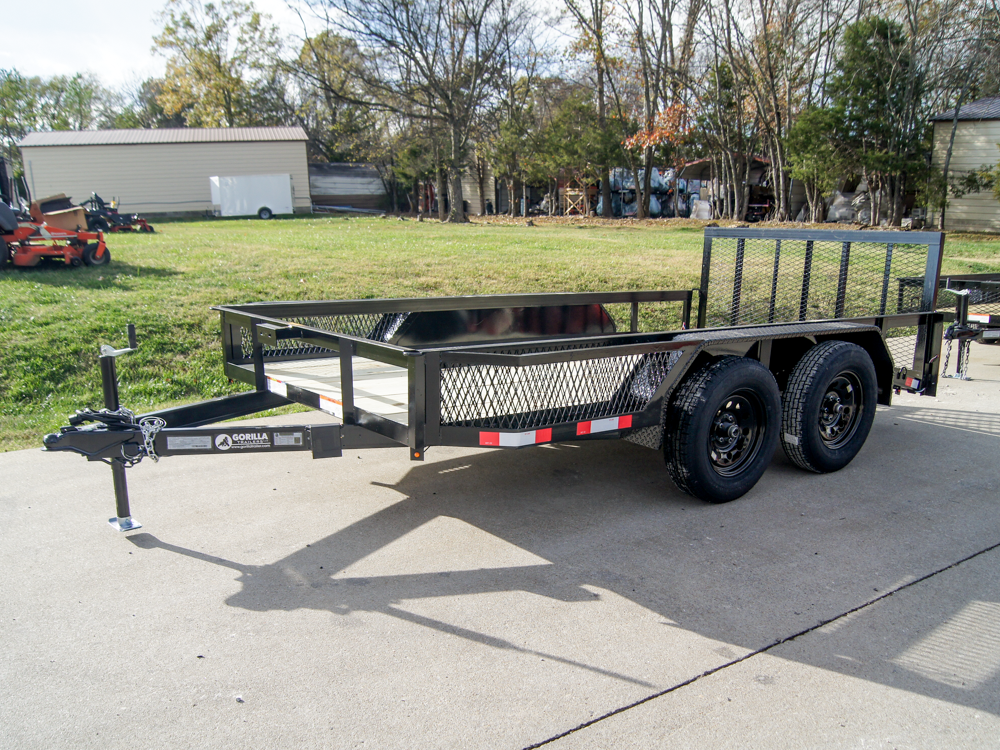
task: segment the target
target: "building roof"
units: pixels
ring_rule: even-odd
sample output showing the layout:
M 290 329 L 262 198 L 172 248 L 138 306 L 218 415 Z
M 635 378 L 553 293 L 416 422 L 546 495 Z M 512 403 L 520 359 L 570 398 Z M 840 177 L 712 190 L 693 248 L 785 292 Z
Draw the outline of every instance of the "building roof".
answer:
M 354 163 L 340 162 L 342 163 L 321 163 L 313 162 L 308 165 L 310 175 L 354 177 L 379 177 L 379 173 L 376 167 L 370 164 Z
M 1000 97 L 987 97 L 962 106 L 959 111 L 958 120 L 962 121 L 973 120 L 995 120 L 1000 119 Z M 948 121 L 953 120 L 955 112 L 954 108 L 932 117 L 930 121 Z
M 125 129 L 119 130 L 70 131 L 38 132 L 30 133 L 17 144 L 22 147 L 117 145 L 200 143 L 283 141 L 304 141 L 308 140 L 303 128 L 291 127 L 200 128 Z

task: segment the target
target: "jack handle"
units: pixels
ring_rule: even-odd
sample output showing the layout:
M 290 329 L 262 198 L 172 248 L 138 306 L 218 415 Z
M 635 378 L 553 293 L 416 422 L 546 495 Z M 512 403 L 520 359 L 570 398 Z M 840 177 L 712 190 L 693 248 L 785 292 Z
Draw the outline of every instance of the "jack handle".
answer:
M 137 342 L 135 326 L 133 323 L 129 323 L 127 326 L 128 348 L 116 349 L 106 344 L 100 346 L 100 353 L 102 357 L 114 357 L 137 350 L 138 347 Z

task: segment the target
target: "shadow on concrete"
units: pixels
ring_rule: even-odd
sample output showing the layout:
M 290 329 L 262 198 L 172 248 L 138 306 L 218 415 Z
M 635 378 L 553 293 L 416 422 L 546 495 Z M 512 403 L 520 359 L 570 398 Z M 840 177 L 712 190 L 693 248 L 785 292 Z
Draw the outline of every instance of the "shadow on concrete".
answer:
M 894 406 L 892 410 L 894 416 L 900 419 L 962 431 L 1000 437 L 1000 414 L 984 412 L 973 412 L 920 407 Z
M 625 443 L 588 443 L 519 451 L 494 451 L 438 462 L 418 463 L 393 487 L 402 500 L 268 565 L 250 566 L 173 545 L 145 532 L 128 537 L 140 549 L 161 549 L 238 571 L 242 589 L 227 600 L 228 605 L 254 611 L 310 609 L 346 614 L 355 611 L 377 612 L 494 648 L 536 653 L 506 640 L 406 611 L 405 601 L 498 592 L 525 592 L 565 602 L 587 603 L 610 591 L 668 619 L 671 625 L 750 650 L 762 649 L 883 596 L 886 591 L 952 563 L 958 553 L 939 554 L 940 536 L 959 532 L 947 526 L 952 508 L 930 509 L 916 491 L 939 471 L 933 462 L 885 467 L 885 453 L 904 455 L 914 433 L 926 444 L 909 447 L 925 451 L 935 444 L 958 446 L 948 434 L 974 416 L 980 431 L 996 435 L 999 417 L 898 407 L 891 416 L 924 423 L 901 436 L 888 418 L 876 423 L 875 444 L 840 474 L 819 477 L 798 471 L 779 454 L 761 484 L 740 502 L 709 506 L 679 492 L 669 482 L 659 454 Z M 807 663 L 1000 715 L 1000 629 L 965 633 L 965 641 L 979 670 L 975 679 L 935 674 L 927 639 L 959 617 L 942 643 L 961 643 L 961 616 L 971 606 L 990 612 L 1000 598 L 1000 583 L 977 600 L 955 602 L 953 616 L 915 633 L 905 651 L 890 658 L 868 654 L 863 645 L 874 637 L 848 618 L 828 637 L 839 658 L 828 659 L 812 648 Z M 342 572 L 429 522 L 442 517 L 458 519 L 543 559 L 546 563 L 511 567 L 357 577 Z M 642 680 L 548 654 L 542 656 L 643 686 Z

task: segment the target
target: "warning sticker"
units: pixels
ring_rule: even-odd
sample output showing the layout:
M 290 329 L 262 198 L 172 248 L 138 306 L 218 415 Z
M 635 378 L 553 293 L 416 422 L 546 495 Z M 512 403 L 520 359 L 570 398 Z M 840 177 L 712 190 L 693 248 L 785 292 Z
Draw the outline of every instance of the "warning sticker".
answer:
M 212 440 L 210 436 L 207 435 L 203 436 L 167 436 L 167 450 L 210 450 L 212 446 Z
M 278 432 L 273 433 L 274 443 L 275 446 L 303 446 L 303 433 L 299 432 L 284 433 Z

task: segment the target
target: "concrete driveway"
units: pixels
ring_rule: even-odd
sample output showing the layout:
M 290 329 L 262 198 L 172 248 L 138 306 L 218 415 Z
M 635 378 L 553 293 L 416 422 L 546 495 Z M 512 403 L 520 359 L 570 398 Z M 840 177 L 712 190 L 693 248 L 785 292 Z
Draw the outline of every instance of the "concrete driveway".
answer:
M 114 507 L 109 468 L 71 455 L 24 451 L 0 454 L 0 748 L 333 748 L 896 747 L 1000 747 L 1000 347 L 974 346 L 971 382 L 945 380 L 938 399 L 903 396 L 879 413 L 865 450 L 846 470 L 827 476 L 806 475 L 779 455 L 756 489 L 737 502 L 713 507 L 694 500 L 672 487 L 659 454 L 624 442 L 571 444 L 515 451 L 433 448 L 426 463 L 410 463 L 405 449 L 348 453 L 342 458 L 314 461 L 304 454 L 169 458 L 129 470 L 133 512 L 145 528 L 121 535 L 106 525 Z M 311 414 L 282 421 L 318 421 Z

